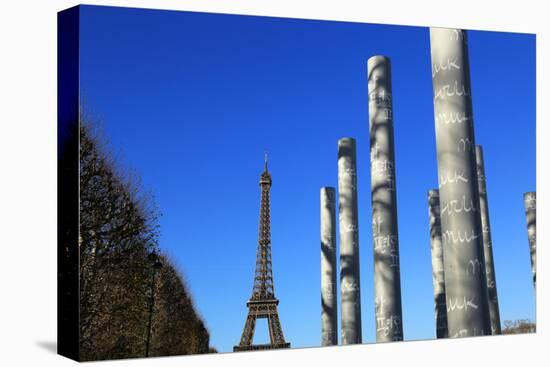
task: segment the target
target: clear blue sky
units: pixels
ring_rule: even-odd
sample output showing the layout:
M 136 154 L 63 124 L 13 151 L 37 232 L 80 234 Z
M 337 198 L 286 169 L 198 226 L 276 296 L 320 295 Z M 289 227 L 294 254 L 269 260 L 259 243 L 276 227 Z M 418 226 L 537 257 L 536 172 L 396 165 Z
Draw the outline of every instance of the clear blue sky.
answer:
M 284 335 L 294 348 L 320 345 L 320 284 L 319 187 L 337 185 L 337 140 L 348 135 L 357 139 L 359 220 L 363 342 L 375 342 L 368 121 L 366 64 L 369 57 L 381 53 L 392 60 L 396 165 L 404 334 L 406 340 L 435 338 L 427 190 L 437 187 L 437 173 L 428 28 L 83 6 L 81 22 L 81 90 L 85 107 L 100 123 L 114 153 L 119 156 L 122 164 L 140 174 L 145 188 L 152 191 L 162 212 L 160 247 L 177 261 L 211 334 L 211 344 L 221 351 L 231 351 L 241 336 L 247 311 L 245 303 L 251 294 L 256 251 L 260 193 L 258 183 L 265 151 L 269 152 L 272 177 L 272 239 L 275 286 Z M 471 31 L 469 37 L 476 142 L 484 147 L 490 217 L 501 319 L 535 318 L 535 308 L 522 194 L 535 189 L 535 35 Z M 268 340 L 264 334 L 256 342 Z M 258 332 L 266 332 L 265 324 Z

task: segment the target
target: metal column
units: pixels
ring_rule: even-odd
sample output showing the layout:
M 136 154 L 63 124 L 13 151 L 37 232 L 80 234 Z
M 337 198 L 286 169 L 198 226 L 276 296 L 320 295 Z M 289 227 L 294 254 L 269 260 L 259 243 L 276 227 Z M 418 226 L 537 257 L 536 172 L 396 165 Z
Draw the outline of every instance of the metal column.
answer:
M 466 32 L 458 29 L 430 28 L 430 39 L 436 139 L 441 215 L 441 224 L 444 253 L 446 297 L 449 337 L 461 337 L 491 334 L 488 311 L 488 300 L 481 223 L 479 212 L 479 197 L 474 146 L 475 148 L 467 38 Z
M 370 144 L 372 221 L 374 249 L 374 276 L 375 294 L 376 336 L 377 342 L 396 341 L 403 340 L 402 316 L 399 251 L 395 173 L 393 120 L 391 70 L 390 61 L 386 56 L 374 56 L 368 59 L 369 124 Z
M 335 210 L 335 189 L 332 187 L 323 187 L 320 191 L 320 215 L 321 227 L 320 231 L 321 241 L 321 309 L 322 340 L 321 341 L 323 346 L 338 344 L 337 323 L 337 295 L 336 274 L 337 270 L 336 265 L 336 233 Z
M 342 344 L 358 344 L 362 343 L 361 324 L 360 289 L 359 254 L 357 191 L 356 150 L 355 140 L 351 138 L 343 138 L 338 141 L 338 187 L 339 209 L 340 257 L 341 316 Z

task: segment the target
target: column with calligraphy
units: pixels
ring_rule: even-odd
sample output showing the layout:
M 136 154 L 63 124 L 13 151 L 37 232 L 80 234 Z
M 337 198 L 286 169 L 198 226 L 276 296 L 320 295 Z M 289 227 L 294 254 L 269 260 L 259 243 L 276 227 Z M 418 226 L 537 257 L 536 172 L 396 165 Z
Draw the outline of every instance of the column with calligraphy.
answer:
M 536 192 L 528 192 L 523 195 L 527 225 L 529 245 L 532 271 L 533 284 L 536 290 Z
M 336 259 L 336 234 L 335 211 L 335 189 L 332 187 L 322 187 L 320 191 L 320 208 L 321 212 L 320 216 L 321 226 L 320 232 L 321 240 L 321 324 L 322 329 L 321 332 L 322 337 L 321 344 L 325 346 L 338 344 L 337 323 L 337 314 Z
M 361 322 L 360 287 L 359 256 L 358 217 L 357 196 L 356 146 L 354 138 L 341 138 L 338 142 L 338 189 L 339 211 L 340 255 L 340 279 L 341 301 L 341 324 L 342 344 L 358 344 L 362 343 Z
M 374 276 L 376 331 L 377 342 L 396 341 L 403 340 L 400 270 L 395 175 L 394 143 L 391 68 L 389 58 L 382 56 L 372 56 L 368 61 L 369 132 L 370 138 L 371 182 L 372 222 L 374 249 Z
M 490 225 L 486 185 L 484 160 L 482 146 L 476 145 L 475 150 L 478 181 L 478 186 L 480 202 L 479 203 L 482 229 L 483 246 L 484 252 L 486 276 L 488 296 L 488 306 L 490 321 L 491 331 L 493 335 L 501 334 L 501 326 L 497 291 L 495 270 L 493 256 L 491 230 Z
M 441 231 L 440 213 L 439 194 L 439 190 L 428 190 L 429 219 L 432 262 L 432 274 L 434 293 L 435 319 L 436 321 L 436 334 L 437 338 L 448 338 L 447 316 L 445 290 L 444 265 Z
M 466 31 L 454 29 L 430 28 L 430 40 L 437 154 L 440 201 L 441 229 L 442 233 L 448 328 L 450 338 L 491 334 L 488 311 L 488 302 L 481 221 L 479 213 L 479 197 L 474 146 L 475 148 L 467 38 Z

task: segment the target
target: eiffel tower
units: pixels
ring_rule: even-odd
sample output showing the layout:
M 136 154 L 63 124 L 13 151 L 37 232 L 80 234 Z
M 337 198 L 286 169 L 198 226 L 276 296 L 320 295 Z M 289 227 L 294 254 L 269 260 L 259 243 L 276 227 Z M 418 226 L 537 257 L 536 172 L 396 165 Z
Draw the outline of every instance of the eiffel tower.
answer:
M 234 346 L 234 351 L 259 350 L 270 349 L 289 348 L 290 344 L 285 341 L 278 314 L 277 306 L 279 302 L 274 293 L 274 284 L 272 272 L 271 246 L 270 223 L 270 196 L 269 192 L 272 182 L 271 176 L 267 167 L 267 153 L 265 157 L 264 170 L 260 177 L 261 199 L 258 246 L 257 251 L 256 266 L 252 296 L 247 303 L 248 313 L 243 332 L 238 346 Z M 270 340 L 270 344 L 252 344 L 257 318 L 267 318 L 269 331 Z

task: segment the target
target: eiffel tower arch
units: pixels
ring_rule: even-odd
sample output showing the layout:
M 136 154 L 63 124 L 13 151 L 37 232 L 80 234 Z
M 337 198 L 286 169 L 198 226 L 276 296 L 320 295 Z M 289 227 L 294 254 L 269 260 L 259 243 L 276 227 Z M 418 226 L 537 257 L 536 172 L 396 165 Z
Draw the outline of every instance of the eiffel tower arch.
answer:
M 271 176 L 267 167 L 267 156 L 266 154 L 264 169 L 260 177 L 261 197 L 259 229 L 259 234 L 253 290 L 251 298 L 247 303 L 248 313 L 239 345 L 234 346 L 234 351 L 257 350 L 269 349 L 290 348 L 290 343 L 285 341 L 284 336 L 278 314 L 278 307 L 279 301 L 275 296 L 272 270 L 271 247 L 270 224 L 270 189 L 272 182 Z M 269 330 L 270 344 L 252 344 L 257 318 L 266 318 Z

